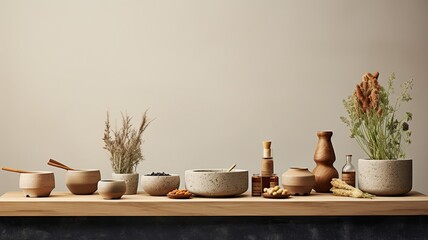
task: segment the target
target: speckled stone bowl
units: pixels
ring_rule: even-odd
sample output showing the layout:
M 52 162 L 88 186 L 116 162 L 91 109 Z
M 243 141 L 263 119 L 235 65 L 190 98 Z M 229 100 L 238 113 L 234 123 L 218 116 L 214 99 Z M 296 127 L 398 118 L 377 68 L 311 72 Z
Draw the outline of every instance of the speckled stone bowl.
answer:
M 210 197 L 230 197 L 239 195 L 247 191 L 248 187 L 248 171 L 246 170 L 235 169 L 227 173 L 225 169 L 199 169 L 195 170 L 185 170 L 185 181 L 186 189 L 194 194 L 199 196 Z
M 19 186 L 23 191 L 24 195 L 28 197 L 48 197 L 53 189 L 55 188 L 55 181 L 53 172 L 41 171 L 36 172 L 28 173 L 20 173 Z
M 179 175 L 175 174 L 171 174 L 171 176 L 147 176 L 145 175 L 141 176 L 141 185 L 144 191 L 148 194 L 152 196 L 166 196 L 168 192 L 169 192 L 178 188 L 180 184 L 180 179 Z
M 358 164 L 358 187 L 363 191 L 377 195 L 382 196 L 402 195 L 408 193 L 412 188 L 412 160 L 375 160 L 359 159 Z

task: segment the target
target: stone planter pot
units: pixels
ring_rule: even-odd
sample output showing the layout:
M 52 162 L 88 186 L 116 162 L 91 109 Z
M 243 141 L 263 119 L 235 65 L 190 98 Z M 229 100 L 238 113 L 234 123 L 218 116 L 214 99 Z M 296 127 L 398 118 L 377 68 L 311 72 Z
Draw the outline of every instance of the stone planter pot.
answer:
M 138 188 L 139 174 L 137 173 L 122 174 L 112 173 L 112 178 L 116 180 L 124 180 L 126 185 L 126 190 L 125 195 L 132 195 L 137 193 Z
M 400 195 L 408 193 L 412 188 L 412 159 L 402 160 L 375 160 L 359 159 L 358 164 L 358 186 L 362 191 L 381 196 L 385 196 Z

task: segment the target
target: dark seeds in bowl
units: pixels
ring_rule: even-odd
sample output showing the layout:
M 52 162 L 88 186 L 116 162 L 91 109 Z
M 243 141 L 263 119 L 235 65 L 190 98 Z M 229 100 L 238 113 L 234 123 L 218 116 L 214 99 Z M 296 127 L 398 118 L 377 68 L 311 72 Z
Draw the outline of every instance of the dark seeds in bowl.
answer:
M 163 172 L 153 172 L 149 174 L 144 175 L 147 176 L 172 176 L 170 174 Z

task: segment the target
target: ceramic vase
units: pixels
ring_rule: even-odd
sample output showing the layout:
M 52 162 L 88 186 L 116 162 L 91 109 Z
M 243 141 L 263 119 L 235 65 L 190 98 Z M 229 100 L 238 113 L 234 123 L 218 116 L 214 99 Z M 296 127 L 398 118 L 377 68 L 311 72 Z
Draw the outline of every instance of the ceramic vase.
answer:
M 124 174 L 116 173 L 112 173 L 112 178 L 118 180 L 124 180 L 126 185 L 126 190 L 125 195 L 132 195 L 137 193 L 138 188 L 139 174 L 137 173 L 130 173 Z
M 79 195 L 88 195 L 92 194 L 97 190 L 97 186 L 98 182 L 101 178 L 101 175 L 99 170 L 95 169 L 88 169 L 84 170 L 68 170 L 66 174 L 66 185 L 69 190 L 74 194 Z
M 48 197 L 53 189 L 55 188 L 55 181 L 53 172 L 34 172 L 30 173 L 20 173 L 19 186 L 23 192 L 26 197 Z
M 336 158 L 333 146 L 331 140 L 333 132 L 329 131 L 317 131 L 318 141 L 314 155 L 314 161 L 316 162 L 316 166 L 312 172 L 315 176 L 316 183 L 315 184 L 314 190 L 321 193 L 325 193 L 329 192 L 332 186 L 330 182 L 331 182 L 332 178 L 338 178 L 339 176 L 338 171 L 334 168 L 333 164 Z
M 358 164 L 358 187 L 363 191 L 376 195 L 383 196 L 402 195 L 408 193 L 412 188 L 412 160 L 377 160 L 359 159 Z
M 302 168 L 292 167 L 282 174 L 282 184 L 287 191 L 292 195 L 309 195 L 315 185 L 315 176 L 307 169 L 309 168 Z
M 98 193 L 105 199 L 119 199 L 123 196 L 126 191 L 126 185 L 124 180 L 104 179 L 106 180 L 100 180 L 98 183 Z

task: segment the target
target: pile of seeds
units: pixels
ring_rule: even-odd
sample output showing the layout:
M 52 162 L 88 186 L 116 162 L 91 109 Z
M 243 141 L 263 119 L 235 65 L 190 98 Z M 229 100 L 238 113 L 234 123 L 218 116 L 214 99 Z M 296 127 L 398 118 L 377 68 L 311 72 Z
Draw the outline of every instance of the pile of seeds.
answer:
M 144 175 L 147 176 L 172 176 L 170 174 L 163 172 L 153 172 L 149 174 Z
M 278 186 L 276 186 L 272 188 L 264 188 L 264 193 L 268 193 L 267 194 L 275 196 L 280 195 L 287 195 L 288 191 L 286 189 L 282 189 Z

